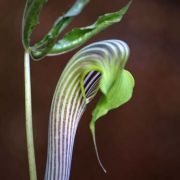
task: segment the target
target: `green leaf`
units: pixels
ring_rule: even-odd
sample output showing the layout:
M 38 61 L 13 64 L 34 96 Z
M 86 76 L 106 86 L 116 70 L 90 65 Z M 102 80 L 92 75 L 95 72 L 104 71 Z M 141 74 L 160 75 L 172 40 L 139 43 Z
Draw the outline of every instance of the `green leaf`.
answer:
M 91 130 L 94 131 L 94 125 L 97 120 L 101 117 L 105 115 L 111 110 L 117 108 L 127 102 L 132 96 L 133 89 L 135 84 L 133 76 L 126 70 L 122 70 L 121 75 L 118 77 L 117 78 L 109 90 L 104 94 L 103 95 L 98 102 L 94 110 L 93 111 L 92 119 L 90 125 Z M 100 86 L 101 91 L 103 86 L 105 85 L 101 83 Z
M 63 39 L 59 40 L 52 48 L 49 52 L 48 55 L 55 55 L 64 53 L 72 50 L 80 46 L 98 33 L 100 32 L 111 25 L 120 21 L 125 13 L 126 13 L 131 3 L 131 0 L 127 5 L 118 11 L 117 12 L 109 13 L 99 17 L 97 21 L 93 24 L 89 26 L 80 28 L 76 28 L 71 31 L 64 36 Z M 39 51 L 33 50 L 32 52 L 32 56 L 35 58 L 41 57 L 41 52 Z
M 76 1 L 72 7 L 62 16 L 61 16 L 57 19 L 52 27 L 48 33 L 44 37 L 41 41 L 37 43 L 33 46 L 31 48 L 31 53 L 33 58 L 36 59 L 44 57 L 49 51 L 53 46 L 60 33 L 67 27 L 74 17 L 80 14 L 80 13 L 87 4 L 90 1 L 88 0 L 76 0 Z M 35 56 L 33 52 L 33 51 L 37 51 L 39 52 L 38 56 Z
M 47 35 L 45 35 L 43 39 L 39 42 L 32 46 L 32 49 L 38 49 L 39 51 L 43 51 L 40 53 L 43 54 L 39 57 L 41 57 L 45 56 L 49 49 L 53 46 L 54 42 L 58 36 L 71 21 L 73 17 L 77 16 L 87 4 L 90 1 L 88 0 L 76 0 L 76 1 L 72 7 L 71 7 L 67 13 L 57 19 L 54 24 L 50 31 L 49 31 Z M 33 31 L 34 27 L 38 24 L 40 12 L 43 6 L 48 0 L 27 0 L 27 1 L 24 13 L 22 27 L 22 38 L 24 46 L 27 50 L 30 46 L 30 37 Z
M 38 24 L 40 12 L 43 6 L 47 1 L 48 0 L 27 0 L 26 5 L 24 12 L 22 26 L 22 38 L 23 44 L 25 49 L 28 49 L 30 45 L 30 37 L 33 31 L 34 27 Z
M 105 83 L 101 83 L 104 81 L 101 81 L 100 88 L 101 90 L 104 94 L 103 95 L 98 102 L 92 114 L 92 119 L 90 123 L 90 128 L 92 135 L 96 153 L 98 161 L 105 173 L 106 171 L 100 159 L 97 146 L 96 144 L 95 131 L 95 124 L 98 119 L 105 115 L 111 110 L 119 107 L 125 103 L 129 101 L 132 96 L 133 90 L 135 84 L 133 76 L 128 71 L 124 70 L 123 69 L 119 76 L 116 77 L 114 83 L 110 85 L 110 89 L 109 86 L 109 82 L 105 81 Z M 104 89 L 108 89 L 108 91 L 104 91 Z M 108 74 L 108 72 L 106 72 L 104 73 Z

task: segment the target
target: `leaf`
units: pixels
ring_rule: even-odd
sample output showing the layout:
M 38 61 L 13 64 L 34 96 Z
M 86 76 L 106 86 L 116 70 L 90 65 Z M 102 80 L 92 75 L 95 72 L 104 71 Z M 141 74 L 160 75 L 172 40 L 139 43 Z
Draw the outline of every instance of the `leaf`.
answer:
M 134 80 L 132 76 L 128 71 L 124 70 L 123 70 L 118 80 L 115 81 L 112 86 L 107 93 L 103 95 L 97 104 L 94 110 L 93 111 L 93 115 L 91 123 L 91 129 L 94 129 L 94 124 L 98 119 L 106 114 L 111 110 L 117 108 L 128 101 L 132 96 L 132 94 L 134 86 Z M 103 85 L 101 83 L 100 90 Z
M 67 52 L 72 50 L 80 46 L 98 33 L 105 29 L 111 25 L 120 21 L 125 13 L 126 13 L 131 3 L 131 0 L 127 5 L 118 11 L 116 12 L 106 14 L 99 17 L 97 21 L 93 24 L 89 26 L 80 28 L 75 28 L 64 36 L 64 37 L 55 44 L 50 50 L 48 54 L 49 56 L 66 53 Z M 36 50 L 34 50 L 31 52 L 33 57 L 36 58 L 41 57 L 41 52 Z
M 33 31 L 34 27 L 38 24 L 40 12 L 43 6 L 47 1 L 48 0 L 27 0 L 26 5 L 24 12 L 22 26 L 22 38 L 23 44 L 25 49 L 28 49 L 30 45 L 30 37 Z
M 92 119 L 90 123 L 90 129 L 92 134 L 96 152 L 99 163 L 103 170 L 106 172 L 105 168 L 103 166 L 99 157 L 99 156 L 96 143 L 95 134 L 95 122 L 100 118 L 105 115 L 111 110 L 119 107 L 125 103 L 129 101 L 129 100 L 132 96 L 134 85 L 134 79 L 132 75 L 127 71 L 126 70 L 122 70 L 120 77 L 117 77 L 117 79 L 113 84 L 111 88 L 101 97 L 96 106 L 94 110 L 93 109 Z M 101 90 L 101 87 L 105 84 L 101 84 L 100 87 Z
M 30 47 L 35 50 L 36 49 L 38 49 L 42 53 L 41 57 L 45 56 L 48 50 L 53 46 L 54 42 L 58 36 L 71 21 L 73 18 L 74 17 L 78 15 L 87 4 L 90 1 L 88 0 L 76 0 L 76 1 L 73 6 L 69 9 L 69 11 L 62 16 L 59 17 L 55 22 L 48 34 L 44 36 L 44 37 L 41 41 L 37 43 L 34 46 Z M 48 0 L 27 0 L 26 8 L 25 8 L 23 20 L 23 28 L 22 26 L 23 32 L 23 43 L 26 49 L 27 47 L 27 50 L 30 46 L 30 37 L 34 28 L 38 23 L 40 12 L 43 6 L 47 1 Z
M 130 99 L 134 85 L 134 80 L 128 71 L 124 70 L 125 64 L 129 56 L 129 49 L 126 43 L 119 40 L 105 40 L 107 41 L 102 41 L 91 44 L 85 47 L 74 55 L 72 59 L 69 61 L 61 75 L 54 94 L 51 110 L 49 127 L 48 154 L 47 159 L 45 180 L 49 180 L 53 177 L 55 179 L 68 180 L 70 175 L 71 164 L 74 142 L 75 136 L 80 119 L 87 105 L 95 96 L 99 89 L 102 91 L 103 95 L 93 111 L 93 120 L 90 125 L 92 132 L 96 153 L 100 166 L 105 170 L 100 160 L 97 149 L 95 138 L 95 121 L 110 110 L 118 107 Z
M 32 55 L 33 58 L 36 59 L 43 58 L 49 51 L 53 46 L 60 33 L 68 26 L 74 17 L 80 14 L 80 13 L 87 4 L 90 1 L 88 0 L 76 0 L 76 1 L 72 7 L 62 16 L 59 17 L 55 22 L 49 32 L 45 35 L 43 39 L 31 47 Z M 33 51 L 38 51 L 39 53 L 39 55 L 38 56 L 34 56 Z

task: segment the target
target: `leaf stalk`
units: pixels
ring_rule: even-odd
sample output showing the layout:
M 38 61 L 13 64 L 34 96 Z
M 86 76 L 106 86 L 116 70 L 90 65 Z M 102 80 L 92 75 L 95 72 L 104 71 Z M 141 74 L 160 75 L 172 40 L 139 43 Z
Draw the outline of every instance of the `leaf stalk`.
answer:
M 24 56 L 24 72 L 25 90 L 25 110 L 26 128 L 26 132 L 27 146 L 28 160 L 29 168 L 29 172 L 30 180 L 37 180 L 36 166 L 35 157 L 34 142 L 33 135 L 33 131 L 32 114 L 32 109 L 31 92 L 31 84 L 30 67 L 30 58 L 28 50 L 26 50 Z

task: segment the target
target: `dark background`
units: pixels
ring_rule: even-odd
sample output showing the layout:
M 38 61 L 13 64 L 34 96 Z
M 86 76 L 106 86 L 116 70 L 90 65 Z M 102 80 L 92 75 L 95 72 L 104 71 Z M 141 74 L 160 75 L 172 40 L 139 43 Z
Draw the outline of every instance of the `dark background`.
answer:
M 180 1 L 171 0 L 135 0 L 122 22 L 113 26 L 99 34 L 88 43 L 100 40 L 114 38 L 125 40 L 129 44 L 131 51 L 131 55 L 126 68 L 131 71 L 135 78 L 136 84 L 133 97 L 131 101 L 122 107 L 109 113 L 109 114 L 97 123 L 97 140 L 100 153 L 108 173 L 107 175 L 103 173 L 97 163 L 93 145 L 88 125 L 91 117 L 90 114 L 95 102 L 91 103 L 84 115 L 78 129 L 75 144 L 71 176 L 71 180 L 176 180 L 180 179 L 180 78 L 180 10 Z M 21 42 L 21 21 L 25 0 L 0 0 L 0 50 L 0 180 L 28 180 L 28 172 L 26 146 L 25 131 L 24 108 L 23 59 L 23 48 Z M 77 50 L 64 55 L 55 57 L 47 58 L 39 62 L 31 62 L 32 72 L 33 116 L 38 176 L 40 180 L 43 179 L 46 156 L 47 138 L 48 118 L 52 96 L 58 79 L 62 70 L 69 59 Z M 101 0 L 93 0 L 81 15 L 74 20 L 69 29 L 75 26 L 84 26 L 93 23 L 98 16 L 106 12 L 116 11 L 128 2 L 124 0 L 113 0 L 109 1 Z M 41 18 L 41 25 L 37 29 L 33 35 L 33 42 L 41 38 L 48 30 L 57 16 L 64 12 L 72 4 L 72 0 L 65 1 L 61 0 L 49 0 L 48 4 L 43 10 Z

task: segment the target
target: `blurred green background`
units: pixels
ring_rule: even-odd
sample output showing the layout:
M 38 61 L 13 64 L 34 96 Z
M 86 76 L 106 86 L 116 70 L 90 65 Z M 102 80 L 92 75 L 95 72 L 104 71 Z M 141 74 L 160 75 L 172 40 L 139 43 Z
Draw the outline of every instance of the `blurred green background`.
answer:
M 95 101 L 91 103 L 84 115 L 78 129 L 75 144 L 71 176 L 71 180 L 176 180 L 180 179 L 180 22 L 180 0 L 135 0 L 121 23 L 114 25 L 101 33 L 87 43 L 106 39 L 117 38 L 125 41 L 130 45 L 131 53 L 126 69 L 130 70 L 134 76 L 136 81 L 136 85 L 133 97 L 131 101 L 122 107 L 109 113 L 109 114 L 97 123 L 97 141 L 101 157 L 109 174 L 104 174 L 98 165 L 96 158 L 89 128 L 90 115 Z M 25 0 L 12 1 L 10 0 L 0 0 L 0 38 L 1 42 L 0 59 L 0 180 L 28 180 L 28 172 L 26 146 L 24 110 L 23 48 L 21 42 L 21 23 L 22 15 L 25 4 Z M 39 62 L 31 62 L 32 73 L 33 117 L 34 124 L 35 142 L 37 162 L 37 167 L 39 180 L 43 179 L 46 159 L 48 120 L 52 96 L 58 79 L 65 65 L 71 57 L 77 50 L 67 54 L 55 57 L 46 58 Z M 73 27 L 89 25 L 95 21 L 99 15 L 109 12 L 118 10 L 127 3 L 127 0 L 113 0 L 109 1 L 97 0 L 91 0 L 91 2 L 86 8 L 80 16 L 75 19 L 68 29 L 69 30 Z M 33 34 L 33 42 L 40 39 L 48 30 L 56 18 L 70 7 L 73 2 L 72 0 L 49 0 L 48 4 L 44 8 L 41 15 L 40 25 Z

